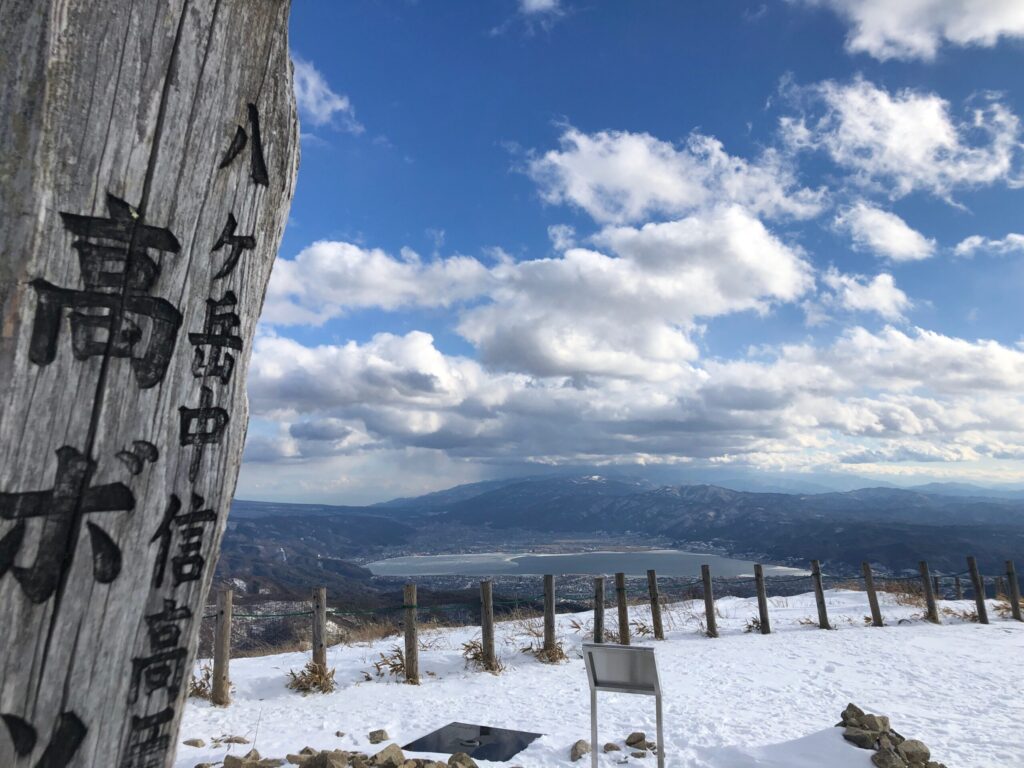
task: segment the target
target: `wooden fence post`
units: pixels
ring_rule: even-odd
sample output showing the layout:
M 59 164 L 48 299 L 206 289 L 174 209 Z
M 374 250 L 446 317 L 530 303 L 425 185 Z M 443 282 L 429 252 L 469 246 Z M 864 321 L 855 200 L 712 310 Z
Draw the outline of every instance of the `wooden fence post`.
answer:
M 493 672 L 497 670 L 497 661 L 495 652 L 494 633 L 493 592 L 491 580 L 485 580 L 480 582 L 481 606 L 481 622 L 482 638 L 481 642 L 482 648 L 484 668 Z
M 647 570 L 647 576 L 651 607 L 652 620 L 654 636 L 656 640 L 665 640 L 664 635 L 662 619 L 661 608 L 656 572 L 655 570 Z
M 977 614 L 979 623 L 984 624 L 989 624 L 985 599 L 985 589 L 983 580 L 978 568 L 975 556 L 968 556 L 967 561 L 975 597 Z
M 313 615 L 312 634 L 312 651 L 313 663 L 323 671 L 327 670 L 326 653 L 326 587 L 315 587 L 312 594 Z
M 718 634 L 713 592 L 711 572 L 709 564 L 702 564 L 701 568 L 702 572 L 703 589 L 705 606 L 707 636 L 711 638 L 717 638 Z
M 625 573 L 615 573 L 615 579 L 618 623 L 618 643 L 624 645 L 630 645 L 630 634 L 628 612 L 628 598 L 625 581 Z
M 1011 607 L 1011 612 L 1014 619 L 1022 621 L 1021 605 L 1020 584 L 1015 569 L 1015 565 L 1013 560 L 1007 560 L 1006 564 L 1008 587 L 1008 597 Z
M 812 579 L 814 587 L 817 608 L 819 628 L 823 629 L 831 629 L 827 614 L 827 609 L 824 594 L 820 564 L 819 560 L 812 560 Z
M 770 634 L 770 622 L 763 566 L 760 564 L 755 564 L 754 568 L 759 614 L 760 633 L 764 635 Z
M 961 580 L 958 574 L 954 579 L 954 588 L 955 596 L 956 600 L 963 600 L 963 592 Z
M 299 139 L 288 40 L 289 1 L 114 0 L 73 6 L 60 0 L 0 4 L 0 504 L 0 714 L 0 767 L 171 765 L 207 603 L 241 461 L 249 416 L 246 383 L 258 319 L 295 188 Z
M 217 598 L 213 664 L 211 701 L 214 705 L 225 706 L 230 704 L 229 660 L 230 656 L 233 601 L 233 591 L 229 589 L 223 589 L 218 592 Z
M 417 587 L 415 583 L 405 584 L 403 595 L 405 648 L 404 660 L 406 683 L 419 685 L 418 642 L 417 611 Z
M 594 643 L 605 643 L 604 615 L 605 611 L 605 577 L 596 577 L 594 580 Z
M 555 606 L 555 581 L 553 575 L 544 575 L 544 642 L 543 649 L 547 652 L 553 652 L 556 645 L 555 618 L 556 609 Z
M 936 624 L 940 623 L 935 596 L 933 589 L 933 584 L 928 567 L 927 562 L 923 560 L 919 562 L 919 571 L 921 576 L 924 596 L 926 604 L 928 622 L 929 621 Z
M 878 627 L 883 626 L 883 620 L 881 614 L 873 579 L 873 573 L 869 562 L 865 561 L 862 564 L 862 571 L 865 583 L 871 614 L 873 626 Z

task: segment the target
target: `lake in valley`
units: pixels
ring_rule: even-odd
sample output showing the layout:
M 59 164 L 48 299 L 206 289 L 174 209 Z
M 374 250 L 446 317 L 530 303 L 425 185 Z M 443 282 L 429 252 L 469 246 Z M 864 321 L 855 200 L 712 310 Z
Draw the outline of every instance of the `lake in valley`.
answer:
M 398 557 L 370 563 L 366 566 L 377 576 L 457 576 L 540 575 L 549 574 L 606 575 L 623 572 L 630 576 L 645 576 L 648 569 L 655 569 L 660 576 L 700 577 L 702 564 L 709 564 L 715 577 L 753 576 L 753 562 L 704 553 L 695 553 L 673 550 L 647 550 L 643 551 L 602 551 L 556 554 L 509 553 L 455 554 Z M 765 565 L 765 576 L 807 574 L 805 570 L 781 566 Z

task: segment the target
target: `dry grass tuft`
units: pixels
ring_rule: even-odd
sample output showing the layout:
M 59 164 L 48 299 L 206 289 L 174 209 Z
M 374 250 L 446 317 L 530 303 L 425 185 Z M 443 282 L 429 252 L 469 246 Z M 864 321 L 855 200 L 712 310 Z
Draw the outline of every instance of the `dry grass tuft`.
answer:
M 327 668 L 310 660 L 303 669 L 298 672 L 290 669 L 289 673 L 290 679 L 287 684 L 288 688 L 304 694 L 316 692 L 325 694 L 333 692 L 336 686 L 335 679 L 335 670 Z
M 947 607 L 942 607 L 941 612 L 943 616 L 958 618 L 965 622 L 978 622 L 978 615 L 976 611 L 965 609 L 954 609 Z
M 652 627 L 644 621 L 640 619 L 631 620 L 632 634 L 636 636 L 653 636 L 654 632 Z
M 396 645 L 392 647 L 388 653 L 379 653 L 379 660 L 373 663 L 377 675 L 382 677 L 385 673 L 396 676 L 404 676 L 406 669 L 404 651 L 401 647 Z
M 997 599 L 995 605 L 995 610 L 1000 618 L 1008 619 L 1012 617 L 1012 606 L 1009 598 L 1004 597 Z M 1020 604 L 1023 611 L 1024 609 L 1024 600 L 1022 600 Z
M 208 665 L 202 665 L 199 676 L 193 676 L 189 682 L 188 696 L 206 700 L 210 700 L 212 693 L 212 667 Z
M 493 666 L 489 666 L 485 657 L 482 641 L 479 639 L 474 639 L 463 644 L 463 649 L 462 654 L 466 662 L 467 668 L 473 668 L 482 671 L 490 672 L 493 674 L 499 674 L 504 671 L 504 666 L 496 655 L 493 661 Z
M 533 655 L 535 658 L 543 663 L 553 664 L 560 663 L 568 659 L 563 644 L 560 640 L 556 640 L 554 646 L 550 649 L 545 649 L 542 643 L 531 643 L 526 646 L 521 648 L 522 653 Z
M 761 622 L 759 617 L 750 617 L 745 623 L 744 631 L 747 633 L 761 633 Z
M 891 594 L 898 605 L 921 608 L 926 608 L 926 604 L 923 587 L 919 581 L 915 580 L 887 581 L 876 581 L 876 591 Z

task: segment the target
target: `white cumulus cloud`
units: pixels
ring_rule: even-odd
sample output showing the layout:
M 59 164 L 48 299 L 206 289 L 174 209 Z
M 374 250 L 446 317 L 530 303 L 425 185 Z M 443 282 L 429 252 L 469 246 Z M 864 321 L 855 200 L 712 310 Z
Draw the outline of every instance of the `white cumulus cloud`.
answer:
M 1011 233 L 1000 239 L 993 239 L 978 235 L 969 236 L 955 246 L 954 252 L 957 256 L 970 257 L 980 252 L 1003 255 L 1015 252 L 1024 252 L 1024 234 Z
M 399 259 L 379 249 L 369 249 L 342 241 L 318 241 L 302 250 L 294 260 L 278 259 L 274 265 L 262 319 L 275 325 L 318 324 L 352 309 L 377 307 L 389 310 L 410 306 L 440 307 L 479 295 L 491 279 L 488 269 L 473 257 L 456 256 L 424 262 L 418 254 L 405 248 Z
M 716 138 L 695 134 L 681 147 L 646 134 L 621 131 L 602 131 L 590 134 L 568 127 L 560 138 L 560 147 L 532 158 L 527 169 L 539 186 L 543 198 L 553 204 L 570 203 L 582 209 L 600 223 L 631 223 L 657 217 L 672 217 L 717 203 L 736 203 L 768 217 L 788 216 L 801 219 L 816 216 L 822 208 L 824 191 L 799 187 L 790 166 L 778 154 L 769 150 L 754 162 L 730 155 Z
M 873 312 L 890 321 L 900 320 L 913 304 L 903 291 L 896 287 L 894 279 L 890 274 L 882 273 L 871 278 L 861 275 L 842 274 L 833 267 L 823 275 L 823 282 L 833 293 L 827 299 L 845 310 L 864 312 Z
M 913 261 L 925 259 L 934 255 L 936 248 L 935 240 L 926 237 L 911 227 L 901 218 L 895 214 L 881 209 L 868 203 L 861 201 L 839 212 L 835 220 L 837 226 L 849 232 L 856 247 L 870 251 L 880 256 L 896 261 Z
M 801 254 L 771 234 L 759 220 L 735 204 L 703 212 L 675 221 L 646 224 L 642 227 L 608 227 L 593 238 L 595 244 L 611 252 L 572 247 L 560 257 L 506 264 L 494 270 L 499 286 L 492 291 L 490 302 L 465 311 L 458 326 L 460 333 L 478 347 L 483 360 L 490 365 L 542 375 L 598 375 L 667 378 L 685 371 L 685 362 L 698 356 L 690 336 L 696 320 L 749 310 L 764 311 L 775 303 L 795 300 L 813 286 L 812 270 Z
M 560 11 L 560 0 L 519 0 L 519 6 L 520 12 L 527 15 L 534 14 L 554 13 Z
M 948 200 L 955 189 L 1002 183 L 1020 184 L 1020 121 L 1006 105 L 990 97 L 970 110 L 965 120 L 955 120 L 948 102 L 936 94 L 907 89 L 892 93 L 860 77 L 845 85 L 831 80 L 794 91 L 809 100 L 810 112 L 799 118 L 783 117 L 781 124 L 784 135 L 793 147 L 824 149 L 836 164 L 851 172 L 855 181 L 897 198 L 921 190 Z
M 1018 0 L 802 0 L 806 3 L 830 7 L 851 25 L 846 44 L 849 51 L 866 53 L 878 59 L 914 59 L 933 60 L 943 42 L 954 45 L 993 47 L 1001 38 L 1024 39 L 1024 5 Z
M 320 127 L 333 124 L 352 133 L 361 133 L 365 128 L 356 120 L 354 108 L 349 98 L 333 91 L 322 74 L 312 63 L 293 54 L 295 95 L 300 116 L 315 126 Z

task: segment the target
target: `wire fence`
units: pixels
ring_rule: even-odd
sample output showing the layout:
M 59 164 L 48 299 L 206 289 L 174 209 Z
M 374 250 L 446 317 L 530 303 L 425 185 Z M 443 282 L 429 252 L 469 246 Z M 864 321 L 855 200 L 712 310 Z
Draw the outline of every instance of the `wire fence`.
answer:
M 325 641 L 329 645 L 358 642 L 401 634 L 406 609 L 413 607 L 421 627 L 477 624 L 481 618 L 481 601 L 478 595 L 459 600 L 432 603 L 429 591 L 423 590 L 415 607 L 399 603 L 377 607 L 350 607 L 337 603 L 327 608 Z M 313 600 L 271 600 L 260 602 L 247 601 L 232 614 L 230 647 L 235 658 L 309 649 L 312 641 Z M 540 588 L 541 576 L 504 577 L 492 601 L 497 617 L 538 617 L 544 613 L 545 594 Z M 558 581 L 568 580 L 568 585 L 555 591 L 554 608 L 557 613 L 576 613 L 594 608 L 594 591 L 588 587 L 596 576 L 589 574 L 562 574 Z M 705 591 L 702 577 L 656 577 L 661 603 L 702 599 Z M 960 599 L 974 596 L 969 570 L 957 573 L 931 574 L 936 599 Z M 766 591 L 779 598 L 809 592 L 815 587 L 813 574 L 765 575 Z M 710 581 L 715 600 L 727 596 L 749 597 L 756 596 L 756 576 L 713 576 Z M 875 589 L 882 592 L 922 590 L 920 573 L 900 575 L 877 575 L 873 580 Z M 214 648 L 216 608 L 208 605 L 201 624 L 199 658 L 211 658 Z M 648 577 L 626 577 L 626 602 L 634 604 L 650 601 Z M 842 588 L 864 589 L 864 575 L 821 575 L 823 589 Z M 1007 592 L 1002 575 L 983 575 L 984 590 L 993 597 Z M 604 607 L 615 607 L 619 598 L 613 588 L 606 593 Z

